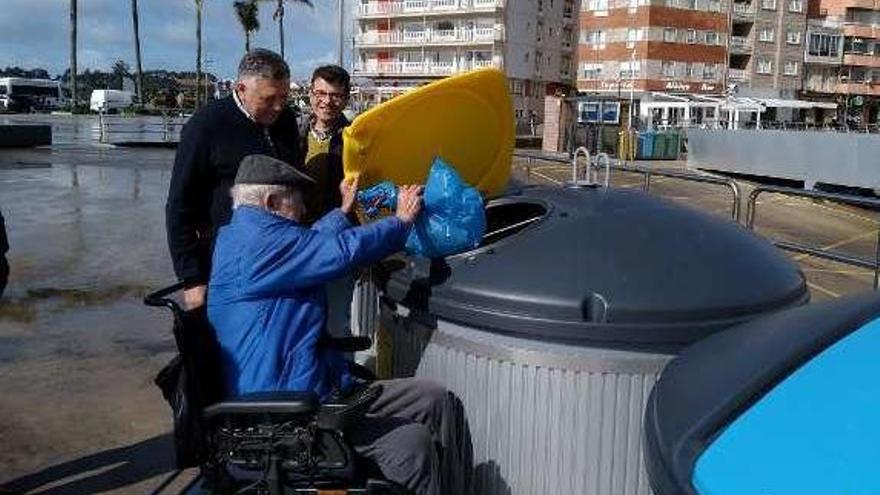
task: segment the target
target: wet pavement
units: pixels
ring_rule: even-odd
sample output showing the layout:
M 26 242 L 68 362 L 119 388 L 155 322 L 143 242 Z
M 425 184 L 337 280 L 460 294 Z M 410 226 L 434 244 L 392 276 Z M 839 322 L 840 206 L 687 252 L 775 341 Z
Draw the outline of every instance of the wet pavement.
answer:
M 174 150 L 112 147 L 93 143 L 93 117 L 16 117 L 15 122 L 51 122 L 56 144 L 50 148 L 27 150 L 0 150 L 0 208 L 5 216 L 9 239 L 10 283 L 0 304 L 0 442 L 0 482 L 7 482 L 6 491 L 52 493 L 147 493 L 171 467 L 170 420 L 168 409 L 151 379 L 173 355 L 174 345 L 170 333 L 170 318 L 160 310 L 145 308 L 139 300 L 146 291 L 174 281 L 165 245 L 164 206 Z
M 164 204 L 174 151 L 170 149 L 115 147 L 97 143 L 97 117 L 43 116 L 0 116 L 0 123 L 49 123 L 54 127 L 54 146 L 30 150 L 0 150 L 0 205 L 9 228 L 11 281 L 0 307 L 0 441 L 5 448 L 0 451 L 0 489 L 20 493 L 144 493 L 152 490 L 172 468 L 169 409 L 151 380 L 174 353 L 169 316 L 164 310 L 147 308 L 139 301 L 146 291 L 171 283 L 173 275 L 165 244 Z M 759 232 L 774 238 L 794 239 L 871 258 L 879 219 L 876 213 L 769 195 L 763 199 L 758 218 Z M 807 274 L 815 300 L 871 289 L 872 272 L 796 255 Z M 652 192 L 728 217 L 730 205 L 727 194 L 715 187 L 655 177 Z M 534 164 L 527 175 L 521 161 L 515 162 L 515 172 L 522 180 L 547 183 L 562 182 L 570 176 L 569 168 L 550 163 Z M 638 187 L 641 177 L 615 172 L 611 183 L 621 187 Z

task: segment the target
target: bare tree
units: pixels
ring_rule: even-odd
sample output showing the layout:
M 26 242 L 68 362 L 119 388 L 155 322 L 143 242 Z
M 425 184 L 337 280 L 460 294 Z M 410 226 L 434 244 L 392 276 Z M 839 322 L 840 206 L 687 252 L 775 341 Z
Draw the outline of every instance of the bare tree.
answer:
M 143 107 L 144 101 L 143 73 L 142 66 L 142 59 L 140 43 L 139 30 L 138 0 L 131 0 L 131 5 L 133 26 L 136 61 L 136 90 L 138 98 L 139 106 Z
M 72 110 L 75 110 L 77 103 L 77 16 L 77 0 L 70 0 L 70 83 Z
M 202 96 L 202 12 L 203 0 L 194 0 L 196 8 L 197 24 L 196 28 L 197 46 L 196 77 L 196 97 L 195 106 L 197 110 L 202 102 L 203 97 Z

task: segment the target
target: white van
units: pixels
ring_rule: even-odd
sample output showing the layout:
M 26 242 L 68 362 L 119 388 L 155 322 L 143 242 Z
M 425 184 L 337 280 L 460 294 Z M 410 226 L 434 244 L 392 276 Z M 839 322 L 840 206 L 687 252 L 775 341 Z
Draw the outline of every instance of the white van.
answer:
M 108 89 L 93 90 L 90 99 L 90 110 L 103 113 L 111 113 L 130 106 L 134 103 L 135 98 L 134 93 L 128 91 Z

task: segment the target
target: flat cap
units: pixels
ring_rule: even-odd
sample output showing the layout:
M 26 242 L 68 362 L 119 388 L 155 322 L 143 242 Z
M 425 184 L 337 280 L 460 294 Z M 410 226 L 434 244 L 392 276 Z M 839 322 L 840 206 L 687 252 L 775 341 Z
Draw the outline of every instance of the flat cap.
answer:
M 275 158 L 265 155 L 254 154 L 246 156 L 240 163 L 234 184 L 284 185 L 306 186 L 315 184 L 314 180 L 291 165 Z

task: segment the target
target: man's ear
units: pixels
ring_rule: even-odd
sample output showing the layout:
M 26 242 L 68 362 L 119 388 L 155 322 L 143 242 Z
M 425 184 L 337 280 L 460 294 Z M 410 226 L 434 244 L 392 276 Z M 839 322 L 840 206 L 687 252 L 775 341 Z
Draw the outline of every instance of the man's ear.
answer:
M 277 211 L 280 205 L 280 200 L 276 194 L 269 194 L 264 197 L 263 201 L 263 205 L 265 209 L 272 212 Z

